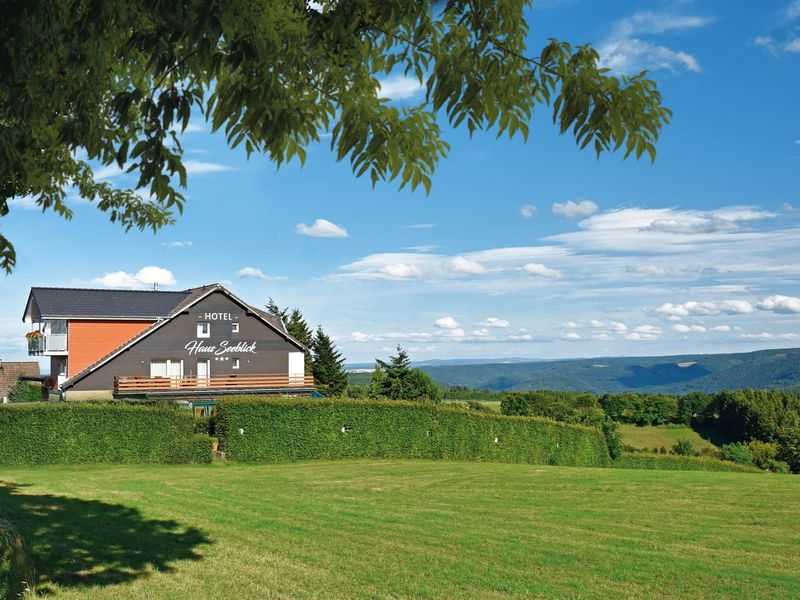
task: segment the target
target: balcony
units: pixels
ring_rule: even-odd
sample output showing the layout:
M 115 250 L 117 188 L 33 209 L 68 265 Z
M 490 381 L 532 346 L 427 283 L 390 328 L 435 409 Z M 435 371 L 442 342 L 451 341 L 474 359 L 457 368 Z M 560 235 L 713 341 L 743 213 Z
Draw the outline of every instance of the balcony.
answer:
M 62 354 L 67 352 L 67 333 L 55 334 L 41 335 L 28 338 L 28 355 Z
M 115 396 L 199 396 L 224 395 L 240 393 L 285 394 L 310 394 L 315 383 L 312 375 L 229 375 L 216 377 L 183 377 L 179 378 L 124 376 L 115 377 L 113 392 Z

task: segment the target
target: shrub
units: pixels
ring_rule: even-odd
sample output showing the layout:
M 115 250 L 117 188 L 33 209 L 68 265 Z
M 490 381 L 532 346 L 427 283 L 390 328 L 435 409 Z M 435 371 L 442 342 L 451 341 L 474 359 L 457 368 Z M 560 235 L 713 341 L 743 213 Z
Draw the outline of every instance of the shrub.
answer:
M 4 518 L 0 517 L 0 598 L 21 598 L 33 593 L 34 581 L 34 575 L 29 555 L 23 539 L 13 523 Z
M 612 459 L 616 460 L 622 456 L 623 452 L 623 444 L 619 424 L 610 419 L 605 419 L 602 424 L 601 429 L 604 435 L 609 453 Z
M 197 434 L 214 435 L 215 420 L 213 416 L 198 416 L 194 417 L 193 428 L 194 433 Z
M 764 469 L 776 473 L 786 474 L 790 473 L 789 465 L 785 462 L 778 460 L 774 460 L 770 459 L 765 461 L 763 465 L 758 465 Z
M 323 400 L 294 398 L 274 399 L 245 397 L 220 400 L 218 407 L 218 432 L 221 448 L 230 459 L 246 462 L 267 462 L 293 460 L 367 457 L 444 459 L 594 466 L 605 466 L 610 462 L 604 439 L 600 431 L 582 426 L 559 423 L 544 419 L 497 416 L 441 405 L 400 401 L 356 401 L 347 399 Z
M 492 412 L 483 402 L 472 400 L 463 403 L 463 408 L 474 411 L 487 413 Z
M 732 443 L 724 445 L 720 448 L 720 459 L 733 462 L 740 464 L 749 465 L 754 465 L 753 456 L 748 446 L 740 443 Z
M 18 403 L 39 402 L 43 400 L 43 386 L 39 384 L 35 384 L 26 380 L 18 379 L 16 383 L 8 390 L 8 401 L 11 403 Z
M 212 444 L 215 439 L 206 434 L 194 434 L 191 439 L 192 445 L 192 462 L 197 463 L 208 463 L 212 462 Z
M 10 405 L 0 406 L 0 465 L 15 465 L 85 463 L 189 463 L 199 455 L 193 438 L 193 418 L 186 410 L 170 405 L 142 405 L 123 403 L 64 402 Z
M 718 448 L 711 446 L 704 446 L 699 452 L 700 456 L 718 459 L 720 459 L 720 452 Z
M 746 445 L 752 457 L 752 462 L 757 466 L 763 469 L 775 470 L 768 466 L 777 460 L 779 448 L 777 443 L 765 442 L 758 440 L 750 440 Z
M 346 396 L 353 399 L 366 399 L 369 395 L 369 390 L 366 386 L 357 384 L 349 384 L 346 391 Z
M 673 445 L 672 450 L 673 454 L 685 456 L 695 456 L 696 452 L 694 446 L 690 440 L 685 439 L 681 439 Z
M 683 456 L 677 455 L 667 455 L 644 453 L 626 454 L 612 464 L 617 468 L 658 470 L 685 470 L 708 471 L 751 472 L 762 472 L 753 466 L 739 464 L 706 457 Z

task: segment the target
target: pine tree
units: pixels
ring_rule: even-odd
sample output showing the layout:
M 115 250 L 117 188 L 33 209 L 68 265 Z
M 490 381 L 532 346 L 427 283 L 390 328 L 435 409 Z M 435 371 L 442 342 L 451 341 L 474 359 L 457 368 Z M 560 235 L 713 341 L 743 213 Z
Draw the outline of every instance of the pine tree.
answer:
M 284 325 L 288 334 L 303 345 L 306 349 L 304 360 L 306 373 L 311 373 L 312 369 L 311 349 L 313 341 L 313 333 L 299 308 L 290 309 L 289 307 L 281 309 L 270 296 L 266 308 L 267 312 L 275 317 L 280 318 Z
M 398 345 L 396 355 L 390 357 L 388 362 L 376 359 L 376 366 L 369 389 L 372 395 L 386 398 L 404 400 L 431 400 L 437 402 L 442 400 L 442 393 L 440 389 L 427 374 L 418 369 L 411 368 L 410 360 L 407 352 Z
M 267 312 L 272 315 L 280 319 L 285 322 L 289 311 L 289 307 L 282 309 L 278 306 L 270 296 L 266 308 Z
M 325 334 L 321 326 L 318 326 L 312 342 L 312 371 L 315 383 L 325 395 L 336 396 L 343 395 L 347 388 L 347 376 L 344 366 L 344 359 L 341 352 L 337 350 L 329 336 Z

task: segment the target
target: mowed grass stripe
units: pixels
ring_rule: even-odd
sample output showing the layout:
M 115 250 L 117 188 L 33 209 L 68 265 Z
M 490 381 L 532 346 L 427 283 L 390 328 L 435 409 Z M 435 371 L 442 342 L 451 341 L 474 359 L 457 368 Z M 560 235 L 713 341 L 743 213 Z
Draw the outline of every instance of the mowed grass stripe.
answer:
M 59 598 L 281 597 L 500 597 L 504 596 L 611 597 L 795 597 L 800 585 L 800 525 L 794 513 L 800 478 L 776 475 L 565 468 L 502 464 L 389 460 L 320 462 L 268 465 L 38 467 L 0 471 L 0 479 L 23 485 L 19 494 L 50 494 L 122 504 L 140 511 L 144 519 L 172 519 L 183 527 L 197 527 L 211 540 L 196 548 L 202 560 L 173 560 L 170 574 L 145 569 L 126 583 L 89 588 L 47 582 L 47 565 L 36 565 L 45 583 Z

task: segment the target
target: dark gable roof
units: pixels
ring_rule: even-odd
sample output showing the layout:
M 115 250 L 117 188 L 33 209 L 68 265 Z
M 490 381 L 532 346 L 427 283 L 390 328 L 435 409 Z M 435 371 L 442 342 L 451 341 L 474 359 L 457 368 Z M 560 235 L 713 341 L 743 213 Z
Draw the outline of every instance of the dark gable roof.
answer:
M 166 317 L 191 294 L 191 290 L 181 291 L 154 291 L 35 287 L 31 290 L 26 312 L 27 317 L 33 301 L 42 318 L 61 318 L 154 319 Z

